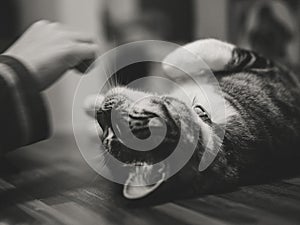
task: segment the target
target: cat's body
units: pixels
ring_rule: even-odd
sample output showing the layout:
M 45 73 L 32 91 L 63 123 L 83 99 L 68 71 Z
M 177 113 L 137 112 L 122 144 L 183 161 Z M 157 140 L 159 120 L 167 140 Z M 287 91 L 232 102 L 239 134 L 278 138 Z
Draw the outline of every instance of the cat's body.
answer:
M 104 143 L 108 136 L 114 141 L 104 146 L 108 151 L 124 162 L 142 162 L 148 166 L 168 156 L 172 151 L 178 137 L 178 127 L 184 126 L 186 132 L 182 135 L 191 136 L 196 134 L 193 128 L 200 127 L 199 143 L 195 152 L 187 164 L 175 175 L 163 183 L 160 189 L 168 191 L 171 186 L 184 190 L 187 185 L 195 192 L 210 192 L 235 184 L 250 183 L 275 172 L 274 167 L 278 170 L 283 169 L 288 164 L 290 160 L 300 155 L 298 151 L 300 132 L 300 89 L 299 82 L 293 74 L 252 52 L 236 48 L 228 44 L 212 40 L 200 43 L 200 52 L 206 52 L 203 56 L 208 65 L 214 70 L 225 100 L 225 118 L 218 121 L 218 115 L 212 115 L 211 119 L 204 114 L 202 107 L 201 98 L 197 98 L 193 105 L 189 105 L 181 101 L 175 90 L 173 97 L 152 95 L 150 99 L 137 106 L 132 110 L 128 112 L 138 95 L 145 97 L 143 92 L 134 92 L 125 88 L 117 89 L 108 94 L 98 113 L 98 120 L 103 129 L 107 130 L 109 125 L 104 121 L 111 118 L 102 115 L 113 108 L 121 112 L 127 111 L 130 115 L 123 119 L 129 123 L 133 133 L 140 138 L 145 138 L 149 132 L 149 122 L 152 117 L 159 117 L 165 121 L 169 130 L 165 141 L 153 152 L 132 153 L 130 149 L 122 145 L 116 136 L 110 136 L 104 131 Z M 133 186 L 147 186 L 147 183 L 137 183 L 146 171 L 141 169 L 132 176 L 125 186 L 124 195 L 129 198 L 140 198 L 154 191 L 158 186 L 140 189 Z M 221 141 L 221 148 L 211 164 L 203 171 L 199 170 L 199 164 L 204 157 L 204 146 L 209 138 L 213 140 L 210 144 Z M 194 96 L 202 95 L 192 88 L 186 88 Z M 225 130 L 225 135 L 222 141 L 217 129 Z M 222 50 L 218 53 L 208 54 L 206 49 Z M 218 114 L 219 109 L 215 108 L 207 114 Z M 167 165 L 165 170 L 171 169 Z
M 244 182 L 255 181 L 259 175 L 270 172 L 275 166 L 282 169 L 288 162 L 291 157 L 299 156 L 298 148 L 300 141 L 300 88 L 299 83 L 295 75 L 252 52 L 236 48 L 233 53 L 233 57 L 225 72 L 222 72 L 217 76 L 226 101 L 239 113 L 227 119 L 225 137 L 223 141 L 223 150 L 232 164 L 238 165 L 239 169 L 239 181 Z

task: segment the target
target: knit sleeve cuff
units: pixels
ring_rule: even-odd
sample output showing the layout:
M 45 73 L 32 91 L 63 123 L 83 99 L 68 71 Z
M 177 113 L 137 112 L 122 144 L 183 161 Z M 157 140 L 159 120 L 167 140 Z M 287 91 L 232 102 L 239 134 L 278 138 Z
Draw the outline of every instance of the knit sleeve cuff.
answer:
M 31 144 L 49 137 L 50 131 L 48 116 L 48 111 L 43 97 L 39 91 L 37 83 L 28 69 L 18 60 L 10 56 L 0 55 L 0 75 L 9 87 L 15 112 L 11 112 L 17 116 L 11 123 L 16 123 L 15 125 L 16 129 L 20 129 L 17 132 L 11 131 L 9 127 L 7 128 L 11 133 L 9 138 L 14 139 L 14 133 L 21 136 L 15 137 L 16 142 L 12 144 L 11 140 L 7 140 L 7 147 L 11 149 Z

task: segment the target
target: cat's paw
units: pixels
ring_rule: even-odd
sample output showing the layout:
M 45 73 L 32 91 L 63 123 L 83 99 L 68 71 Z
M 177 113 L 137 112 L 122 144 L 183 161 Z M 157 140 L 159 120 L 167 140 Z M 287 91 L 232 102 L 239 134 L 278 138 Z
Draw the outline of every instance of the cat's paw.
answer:
M 214 39 L 203 39 L 190 43 L 179 48 L 174 51 L 167 56 L 164 60 L 163 64 L 163 68 L 167 76 L 176 79 L 182 77 L 184 72 L 185 73 L 192 76 L 198 75 L 203 70 L 220 71 L 225 69 L 227 64 L 229 63 L 232 57 L 232 52 L 235 47 L 234 45 Z

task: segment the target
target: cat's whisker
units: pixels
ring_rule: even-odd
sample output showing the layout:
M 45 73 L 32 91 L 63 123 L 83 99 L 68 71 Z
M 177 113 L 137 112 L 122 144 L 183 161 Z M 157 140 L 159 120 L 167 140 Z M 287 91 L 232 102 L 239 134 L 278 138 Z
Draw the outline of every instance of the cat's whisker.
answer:
M 108 154 L 108 152 L 104 152 L 100 154 L 103 154 L 98 156 L 100 159 L 97 163 L 99 169 L 101 169 L 106 166 L 110 159 L 111 158 L 104 156 Z
M 117 87 L 118 85 L 118 78 L 119 76 L 117 74 L 118 70 L 117 72 L 117 62 L 118 64 L 117 58 L 118 58 L 116 54 L 115 56 L 113 65 L 115 66 L 113 67 L 114 71 L 115 71 L 113 76 L 111 76 L 113 80 L 115 85 L 114 87 Z M 115 46 L 117 46 L 117 40 L 115 36 L 113 36 L 113 41 Z
M 107 84 L 109 89 L 112 87 L 111 82 L 109 78 L 109 74 L 108 74 L 106 69 L 105 66 L 102 66 L 101 68 L 103 72 L 106 79 Z
M 110 154 L 105 150 L 103 150 L 98 156 L 97 154 L 97 158 L 103 158 L 103 156 L 107 155 L 105 154 Z
M 106 167 L 110 161 L 111 160 L 110 156 L 109 158 L 106 158 L 105 156 L 104 161 L 100 167 L 99 169 L 102 169 Z
M 105 66 L 104 68 L 107 80 L 108 80 L 108 83 L 109 87 L 108 88 L 110 89 L 114 87 L 115 87 L 115 85 L 112 78 L 110 71 L 109 66 Z
M 96 175 L 91 179 L 90 184 L 92 184 L 96 181 L 99 176 L 98 174 L 94 174 Z
M 110 89 L 117 86 L 117 82 L 116 77 L 113 70 L 110 66 L 111 65 L 107 65 L 105 68 L 106 76 L 108 80 L 110 87 L 109 87 Z

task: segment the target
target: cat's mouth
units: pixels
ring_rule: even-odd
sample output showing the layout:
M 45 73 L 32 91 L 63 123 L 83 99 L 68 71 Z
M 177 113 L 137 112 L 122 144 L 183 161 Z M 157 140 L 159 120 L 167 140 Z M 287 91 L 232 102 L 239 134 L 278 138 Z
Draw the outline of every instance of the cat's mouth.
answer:
M 168 139 L 164 141 L 160 144 L 154 149 L 149 151 L 137 151 L 126 146 L 123 141 L 119 138 L 115 136 L 115 134 L 111 128 L 107 128 L 104 132 L 103 140 L 104 148 L 116 158 L 120 161 L 124 163 L 124 167 L 129 167 L 129 172 L 126 180 L 123 187 L 123 196 L 128 199 L 139 199 L 148 196 L 160 187 L 168 177 L 169 166 L 163 161 L 173 152 L 173 146 L 177 145 L 176 139 Z

